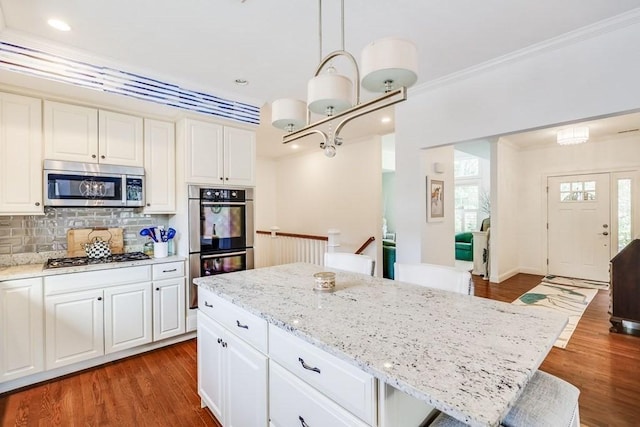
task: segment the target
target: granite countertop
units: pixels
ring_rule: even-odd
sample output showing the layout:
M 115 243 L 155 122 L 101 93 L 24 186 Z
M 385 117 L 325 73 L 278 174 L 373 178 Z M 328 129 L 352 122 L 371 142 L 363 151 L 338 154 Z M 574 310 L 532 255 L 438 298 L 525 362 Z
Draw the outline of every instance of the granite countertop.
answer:
M 567 321 L 566 316 L 553 312 L 533 310 L 525 307 L 388 280 L 298 263 L 200 278 L 193 280 L 197 285 L 205 287 L 218 295 L 371 374 L 389 384 L 472 426 L 497 426 L 520 395 L 521 391 L 548 353 Z M 336 271 L 336 289 L 330 293 L 313 292 L 314 272 Z
M 0 267 L 0 281 L 12 280 L 56 275 L 72 273 L 128 267 L 153 264 L 165 263 L 177 261 L 184 261 L 186 258 L 179 256 L 171 256 L 163 258 L 152 258 L 145 260 L 93 264 L 80 266 L 54 268 L 48 269 L 44 268 L 44 262 L 37 263 Z

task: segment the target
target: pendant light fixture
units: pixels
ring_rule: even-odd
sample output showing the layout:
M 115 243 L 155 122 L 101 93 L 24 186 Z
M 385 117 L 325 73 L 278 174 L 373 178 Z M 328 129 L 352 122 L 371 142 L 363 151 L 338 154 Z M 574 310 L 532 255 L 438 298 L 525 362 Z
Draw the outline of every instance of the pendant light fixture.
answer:
M 276 127 L 289 131 L 283 137 L 284 144 L 315 134 L 321 135 L 322 139 L 320 146 L 328 157 L 335 156 L 337 146 L 343 144 L 339 134 L 346 124 L 356 118 L 406 100 L 406 88 L 417 82 L 417 49 L 411 41 L 395 38 L 385 38 L 369 44 L 363 51 L 361 61 L 364 76 L 360 82 L 360 72 L 356 59 L 344 48 L 344 0 L 341 1 L 341 50 L 333 51 L 322 59 L 322 0 L 318 0 L 319 18 L 319 30 L 320 62 L 312 79 L 308 83 L 306 109 L 303 101 L 291 99 L 279 99 L 272 103 L 272 124 Z M 336 71 L 333 65 L 333 60 L 340 57 L 345 58 L 353 67 L 353 81 Z M 372 92 L 384 92 L 378 98 L 360 103 L 360 83 L 364 88 Z M 326 116 L 312 123 L 311 112 Z M 328 125 L 328 132 L 319 129 L 324 125 Z M 338 122 L 337 126 L 333 130 L 333 122 Z M 307 117 L 303 122 L 302 117 Z

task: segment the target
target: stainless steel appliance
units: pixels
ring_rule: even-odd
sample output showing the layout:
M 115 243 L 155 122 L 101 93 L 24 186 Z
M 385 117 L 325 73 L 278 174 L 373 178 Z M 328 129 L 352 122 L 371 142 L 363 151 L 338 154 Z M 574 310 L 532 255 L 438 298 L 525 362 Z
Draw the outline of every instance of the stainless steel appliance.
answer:
M 44 206 L 122 207 L 144 207 L 144 167 L 133 167 L 49 160 L 44 160 Z
M 209 188 L 197 186 L 188 186 L 189 201 L 188 205 L 189 225 L 189 284 L 189 305 L 191 309 L 197 307 L 197 287 L 192 282 L 193 278 L 250 269 L 254 267 L 253 245 L 254 239 L 254 219 L 253 188 Z

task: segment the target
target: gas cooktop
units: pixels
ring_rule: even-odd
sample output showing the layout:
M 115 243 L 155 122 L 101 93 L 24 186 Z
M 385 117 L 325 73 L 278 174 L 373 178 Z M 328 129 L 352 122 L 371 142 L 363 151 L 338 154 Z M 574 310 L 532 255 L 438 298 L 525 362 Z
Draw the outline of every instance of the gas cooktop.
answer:
M 101 258 L 76 257 L 60 258 L 49 259 L 44 268 L 52 268 L 69 267 L 119 262 L 142 260 L 150 259 L 149 256 L 141 252 L 129 252 L 131 253 L 115 254 L 107 257 Z

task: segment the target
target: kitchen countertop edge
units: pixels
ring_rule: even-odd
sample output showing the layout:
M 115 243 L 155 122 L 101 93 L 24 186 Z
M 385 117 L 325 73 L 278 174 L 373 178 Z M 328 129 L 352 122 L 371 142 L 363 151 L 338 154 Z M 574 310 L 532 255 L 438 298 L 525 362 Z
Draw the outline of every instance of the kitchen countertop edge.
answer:
M 110 269 L 167 263 L 181 261 L 186 261 L 185 257 L 174 255 L 162 258 L 152 258 L 145 260 L 141 260 L 88 265 L 69 267 L 64 267 L 48 269 L 44 268 L 45 263 L 28 264 L 4 267 L 0 267 L 0 282 L 4 281 L 24 279 L 57 275 L 90 271 L 106 270 Z

